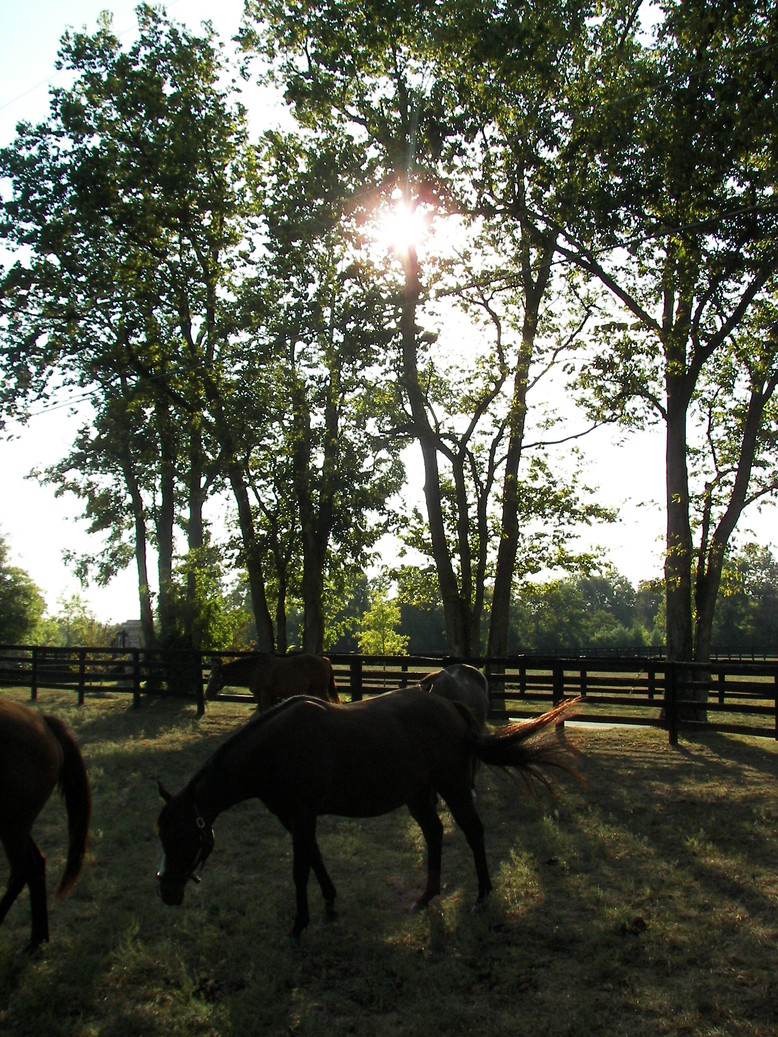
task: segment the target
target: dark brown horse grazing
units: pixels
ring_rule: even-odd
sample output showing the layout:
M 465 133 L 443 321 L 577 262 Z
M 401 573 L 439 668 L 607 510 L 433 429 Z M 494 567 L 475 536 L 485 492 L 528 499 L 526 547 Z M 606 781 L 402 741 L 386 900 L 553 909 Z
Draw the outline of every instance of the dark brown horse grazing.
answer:
M 426 675 L 420 682 L 420 686 L 426 690 L 442 696 L 452 701 L 460 703 L 471 711 L 481 731 L 485 728 L 489 710 L 489 696 L 487 679 L 478 669 L 468 664 L 458 663 Z
M 33 948 L 49 938 L 44 857 L 31 836 L 33 823 L 58 783 L 63 794 L 68 817 L 69 839 L 66 865 L 56 895 L 62 897 L 73 887 L 80 872 L 86 849 L 91 812 L 91 791 L 80 750 L 63 723 L 54 717 L 42 715 L 20 704 L 7 700 L 0 700 L 0 835 L 11 869 L 6 891 L 0 902 L 0 923 L 26 884 L 29 888 L 32 925 L 29 948 Z
M 302 653 L 288 656 L 279 656 L 266 653 L 255 653 L 224 663 L 217 661 L 213 663 L 206 689 L 206 698 L 212 701 L 226 684 L 249 688 L 261 711 L 267 710 L 275 701 L 299 695 L 308 695 L 337 703 L 339 699 L 330 660 L 323 656 Z
M 387 813 L 405 804 L 421 829 L 427 845 L 427 883 L 414 908 L 424 908 L 440 891 L 442 825 L 436 811 L 436 793 L 443 798 L 474 853 L 479 902 L 492 890 L 485 852 L 483 826 L 474 806 L 471 790 L 472 757 L 497 766 L 515 768 L 526 778 L 548 782 L 538 769 L 553 765 L 574 773 L 571 746 L 554 731 L 570 701 L 530 722 L 509 725 L 492 734 L 481 734 L 467 709 L 415 686 L 351 704 L 334 705 L 306 697 L 292 699 L 255 718 L 219 747 L 175 797 L 159 786 L 166 803 L 157 822 L 164 855 L 157 877 L 161 897 L 166 904 L 181 904 L 186 886 L 214 847 L 213 822 L 218 815 L 238 802 L 255 797 L 261 799 L 292 835 L 296 912 L 292 935 L 297 939 L 309 920 L 307 882 L 311 867 L 320 885 L 328 916 L 333 915 L 336 891 L 324 865 L 316 838 L 316 817 L 325 814 L 364 818 Z

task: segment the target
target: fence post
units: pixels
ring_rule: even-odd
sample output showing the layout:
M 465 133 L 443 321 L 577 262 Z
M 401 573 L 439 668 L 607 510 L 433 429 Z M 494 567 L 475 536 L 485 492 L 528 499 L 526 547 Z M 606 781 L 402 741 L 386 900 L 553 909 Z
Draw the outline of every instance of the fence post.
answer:
M 554 706 L 558 705 L 564 698 L 564 669 L 561 661 L 557 659 L 553 662 L 552 669 L 552 701 Z
M 665 668 L 665 684 L 664 707 L 665 719 L 668 727 L 669 743 L 677 746 L 678 738 L 678 719 L 677 715 L 678 709 L 677 705 L 678 691 L 678 668 L 674 662 L 668 661 Z
M 195 671 L 197 708 L 196 713 L 197 717 L 202 717 L 205 713 L 205 702 L 203 684 L 203 659 L 202 652 L 198 651 L 193 653 L 193 670 Z
M 552 695 L 553 706 L 560 705 L 564 698 L 564 668 L 561 660 L 556 659 L 553 664 L 552 669 L 553 678 Z M 557 738 L 564 738 L 565 726 L 564 718 L 556 721 L 555 727 Z
M 82 647 L 78 649 L 79 663 L 79 671 L 77 695 L 77 702 L 79 706 L 83 706 L 85 699 L 85 682 L 86 660 L 86 648 Z
M 141 682 L 140 649 L 136 648 L 131 648 L 132 658 L 133 690 L 133 708 L 140 708 Z
M 38 692 L 38 647 L 32 647 L 32 661 L 31 684 L 31 701 L 36 701 Z
M 489 714 L 497 713 L 501 716 L 505 716 L 507 712 L 505 690 L 506 668 L 503 660 L 498 664 L 493 663 L 490 659 L 485 659 L 483 670 L 487 682 L 488 708 Z M 495 691 L 495 685 L 499 685 L 500 691 Z
M 350 685 L 351 701 L 361 701 L 363 696 L 362 683 L 362 662 L 361 657 L 353 657 L 349 660 L 350 676 Z

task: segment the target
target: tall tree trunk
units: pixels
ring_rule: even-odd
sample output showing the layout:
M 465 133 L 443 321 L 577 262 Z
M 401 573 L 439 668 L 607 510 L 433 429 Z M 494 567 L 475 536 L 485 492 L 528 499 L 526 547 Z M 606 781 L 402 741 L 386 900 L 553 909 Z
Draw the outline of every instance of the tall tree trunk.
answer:
M 689 512 L 688 476 L 686 458 L 686 399 L 676 399 L 671 396 L 668 400 L 666 439 L 666 502 L 667 518 L 665 572 L 666 604 L 666 645 L 668 658 L 672 661 L 691 661 L 693 656 L 691 567 L 693 554 Z
M 246 471 L 239 461 L 239 439 L 233 431 L 228 417 L 225 413 L 222 396 L 211 378 L 207 376 L 202 383 L 210 408 L 214 433 L 222 451 L 226 472 L 236 504 L 242 543 L 242 558 L 247 574 L 252 609 L 257 636 L 257 646 L 260 651 L 272 652 L 274 648 L 273 626 L 268 606 L 261 552 L 248 490 Z
M 173 644 L 176 634 L 176 618 L 173 591 L 173 576 L 175 509 L 176 438 L 171 419 L 169 400 L 160 398 L 155 407 L 160 452 L 159 501 L 156 523 L 158 558 L 159 605 L 158 610 L 161 643 L 165 646 Z
M 229 480 L 237 506 L 243 549 L 243 559 L 248 578 L 250 594 L 257 635 L 257 646 L 259 651 L 272 652 L 274 648 L 274 639 L 272 621 L 268 607 L 260 546 L 257 539 L 254 519 L 243 470 L 239 464 L 233 460 L 228 467 Z
M 468 657 L 473 653 L 469 603 L 463 601 L 458 585 L 446 536 L 440 489 L 440 479 L 435 432 L 430 425 L 425 406 L 424 394 L 419 383 L 417 359 L 416 313 L 421 289 L 417 254 L 412 246 L 402 255 L 405 281 L 400 323 L 404 382 L 415 430 L 421 449 L 425 475 L 424 494 L 431 539 L 433 559 L 436 567 L 445 621 L 448 650 L 453 656 Z
M 501 523 L 494 582 L 492 606 L 488 638 L 487 653 L 490 657 L 498 658 L 506 655 L 510 615 L 511 598 L 520 531 L 519 524 L 519 469 L 523 446 L 526 412 L 526 395 L 530 364 L 534 340 L 526 321 L 520 357 L 514 376 L 509 438 L 503 480 Z
M 199 429 L 193 421 L 190 427 L 190 454 L 188 488 L 187 544 L 190 563 L 187 570 L 185 637 L 188 644 L 197 651 L 201 649 L 203 641 L 203 631 L 200 619 L 201 611 L 198 599 L 197 570 L 201 561 L 205 539 L 203 512 L 206 495 L 203 483 L 202 458 L 202 442 Z
M 323 651 L 325 635 L 323 601 L 326 557 L 332 525 L 334 484 L 337 453 L 338 413 L 333 402 L 339 392 L 337 372 L 331 369 L 328 402 L 325 415 L 324 451 L 318 496 L 314 493 L 313 484 L 310 410 L 304 383 L 295 375 L 292 390 L 292 406 L 294 426 L 293 475 L 299 511 L 303 559 L 302 584 L 303 610 L 303 648 L 306 652 L 319 653 Z
M 303 605 L 303 651 L 316 654 L 322 652 L 324 643 L 324 624 L 323 601 L 324 581 L 323 577 L 324 565 L 323 553 L 316 531 L 309 526 L 303 528 L 303 570 L 302 583 Z
M 541 304 L 547 288 L 557 239 L 556 231 L 542 236 L 537 276 L 533 277 L 532 255 L 529 231 L 524 228 L 522 238 L 522 266 L 524 290 L 524 315 L 521 347 L 514 376 L 509 431 L 509 438 L 503 482 L 501 525 L 495 574 L 487 653 L 491 657 L 498 658 L 507 654 L 511 598 L 520 533 L 519 522 L 519 470 L 522 453 L 527 409 L 526 397 L 531 363 L 535 345 Z
M 144 646 L 151 648 L 155 641 L 154 620 L 149 579 L 147 550 L 148 544 L 145 510 L 141 491 L 136 477 L 131 458 L 127 455 L 123 458 L 122 469 L 126 486 L 130 497 L 134 528 L 135 558 L 138 581 L 139 603 L 139 613 Z
M 707 505 L 702 528 L 695 594 L 695 628 L 694 661 L 705 663 L 710 661 L 713 622 L 724 562 L 729 542 L 747 502 L 749 485 L 765 409 L 778 387 L 778 370 L 761 385 L 753 385 L 742 431 L 736 476 L 729 502 L 708 543 L 709 511 Z

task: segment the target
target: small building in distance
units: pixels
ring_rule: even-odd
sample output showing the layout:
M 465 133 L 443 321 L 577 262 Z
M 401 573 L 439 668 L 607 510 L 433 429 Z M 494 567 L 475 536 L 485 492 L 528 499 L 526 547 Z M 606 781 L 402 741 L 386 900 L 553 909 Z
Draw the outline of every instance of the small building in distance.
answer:
M 129 620 L 120 624 L 117 630 L 114 641 L 114 647 L 124 649 L 145 647 L 142 626 L 140 620 Z

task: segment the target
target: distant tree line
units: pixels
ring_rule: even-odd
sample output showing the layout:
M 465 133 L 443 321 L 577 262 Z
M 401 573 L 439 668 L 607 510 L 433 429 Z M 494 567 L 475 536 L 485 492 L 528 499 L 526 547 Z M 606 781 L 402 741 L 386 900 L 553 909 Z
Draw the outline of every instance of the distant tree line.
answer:
M 662 578 L 639 582 L 636 588 L 624 577 L 614 573 L 526 583 L 514 593 L 507 653 L 583 652 L 596 654 L 600 650 L 637 649 L 648 646 L 663 649 L 665 632 L 665 605 Z M 712 632 L 713 648 L 722 651 L 778 652 L 778 562 L 769 550 L 749 543 L 725 563 L 721 597 Z M 402 603 L 399 630 L 408 637 L 409 652 L 446 651 L 442 611 Z
M 624 577 L 612 571 L 605 574 L 527 583 L 516 591 L 512 605 L 508 654 L 557 652 L 568 653 L 664 647 L 664 598 L 661 578 L 640 582 L 636 588 Z M 336 631 L 328 651 L 371 655 L 448 653 L 443 610 L 434 598 L 424 603 L 404 582 L 401 574 L 387 574 L 371 583 L 364 576 L 357 589 L 331 618 L 331 630 Z M 54 615 L 46 614 L 43 594 L 23 569 L 10 563 L 8 545 L 0 535 L 0 643 L 21 644 L 110 646 L 115 641 L 117 626 L 100 622 L 79 595 L 60 601 Z M 722 596 L 713 631 L 713 647 L 723 651 L 778 651 L 778 562 L 769 550 L 749 543 L 726 563 L 723 576 Z M 213 629 L 214 647 L 248 650 L 256 646 L 247 612 L 238 607 L 220 617 L 221 629 Z M 293 648 L 302 645 L 303 612 L 293 610 L 288 623 Z M 396 585 L 389 576 L 399 577 Z

